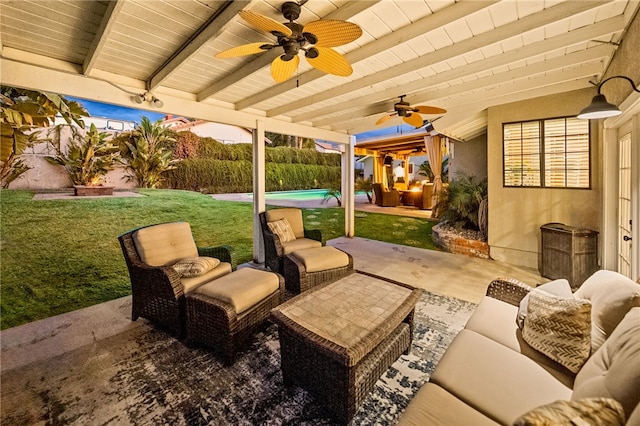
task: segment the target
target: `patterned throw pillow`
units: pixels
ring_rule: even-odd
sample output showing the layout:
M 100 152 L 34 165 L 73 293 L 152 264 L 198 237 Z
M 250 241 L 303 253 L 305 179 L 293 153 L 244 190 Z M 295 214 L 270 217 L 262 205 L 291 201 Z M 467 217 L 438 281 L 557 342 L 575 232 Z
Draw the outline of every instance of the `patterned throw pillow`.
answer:
M 624 411 L 620 403 L 613 399 L 609 398 L 585 398 L 574 401 L 567 401 L 559 400 L 547 405 L 538 407 L 521 416 L 514 422 L 514 426 L 554 426 L 558 425 L 575 426 L 623 426 L 625 419 Z
M 591 304 L 588 300 L 571 298 L 562 298 L 534 288 L 530 293 L 529 301 L 522 334 L 525 341 L 535 349 L 562 365 L 574 373 L 578 372 L 590 355 L 591 345 Z
M 569 282 L 565 279 L 556 279 L 558 280 L 551 281 L 537 287 L 536 288 L 559 297 L 568 298 L 573 297 L 573 293 Z M 529 293 L 521 301 L 519 307 L 517 318 L 517 323 L 519 328 L 522 329 L 524 325 L 524 320 L 526 316 L 529 298 Z
M 180 260 L 174 264 L 172 266 L 181 277 L 188 278 L 196 277 L 204 274 L 215 268 L 220 264 L 220 260 L 216 258 L 200 256 L 202 257 L 195 257 L 185 258 Z
M 287 219 L 284 218 L 279 220 L 268 222 L 269 229 L 275 234 L 279 237 L 281 243 L 284 243 L 292 241 L 296 239 L 295 235 Z

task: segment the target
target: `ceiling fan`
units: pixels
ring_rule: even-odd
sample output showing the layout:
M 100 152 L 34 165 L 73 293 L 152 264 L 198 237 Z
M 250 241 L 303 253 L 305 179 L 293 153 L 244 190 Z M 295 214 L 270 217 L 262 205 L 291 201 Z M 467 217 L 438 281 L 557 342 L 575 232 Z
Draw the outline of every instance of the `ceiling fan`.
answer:
M 357 25 L 349 22 L 337 20 L 317 20 L 304 25 L 294 22 L 300 16 L 301 6 L 309 0 L 302 0 L 298 2 L 287 1 L 283 4 L 281 10 L 283 16 L 288 22 L 280 23 L 266 16 L 246 10 L 239 11 L 239 15 L 252 26 L 269 33 L 277 37 L 277 42 L 272 44 L 260 42 L 246 44 L 220 52 L 214 56 L 218 58 L 227 58 L 261 53 L 276 48 L 282 48 L 284 53 L 271 62 L 271 75 L 276 82 L 282 82 L 288 79 L 295 73 L 300 61 L 298 53 L 304 50 L 307 61 L 315 68 L 326 73 L 339 76 L 350 76 L 353 71 L 351 66 L 343 56 L 332 48 L 352 42 L 362 35 L 362 29 Z
M 407 102 L 403 100 L 406 95 L 399 96 L 400 101 L 394 104 L 394 111 L 391 112 L 380 118 L 376 123 L 377 126 L 396 116 L 402 117 L 405 122 L 417 128 L 423 126 L 424 122 L 422 116 L 418 113 L 427 114 L 443 114 L 447 112 L 445 109 L 431 106 L 412 106 Z

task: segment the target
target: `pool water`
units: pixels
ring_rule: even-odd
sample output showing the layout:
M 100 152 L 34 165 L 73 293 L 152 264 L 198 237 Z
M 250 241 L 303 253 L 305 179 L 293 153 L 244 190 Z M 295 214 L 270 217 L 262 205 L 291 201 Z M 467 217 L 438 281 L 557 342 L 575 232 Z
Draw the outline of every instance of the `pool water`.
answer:
M 274 199 L 285 200 L 300 201 L 323 200 L 325 195 L 327 191 L 326 189 L 315 189 L 311 190 L 282 191 L 270 192 L 265 192 L 265 199 Z M 356 192 L 356 195 L 364 195 L 364 193 Z M 254 195 L 251 193 L 246 194 L 250 197 Z

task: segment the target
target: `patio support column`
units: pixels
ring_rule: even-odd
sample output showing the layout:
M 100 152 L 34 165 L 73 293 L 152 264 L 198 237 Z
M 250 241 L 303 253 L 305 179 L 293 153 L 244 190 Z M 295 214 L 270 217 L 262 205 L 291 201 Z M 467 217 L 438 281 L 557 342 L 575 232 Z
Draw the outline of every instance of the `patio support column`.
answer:
M 265 163 L 265 127 L 263 121 L 257 120 L 256 127 L 253 131 L 253 145 L 252 149 L 253 159 L 252 163 L 253 181 L 253 261 L 260 264 L 264 263 L 265 259 L 263 238 L 262 235 L 259 214 L 265 211 L 265 172 L 266 168 Z
M 342 157 L 342 200 L 345 211 L 345 235 L 348 237 L 353 237 L 355 228 L 354 224 L 355 216 L 355 191 L 354 187 L 355 183 L 354 148 L 356 139 L 355 136 L 350 136 L 349 144 L 345 146 L 346 152 L 343 152 Z

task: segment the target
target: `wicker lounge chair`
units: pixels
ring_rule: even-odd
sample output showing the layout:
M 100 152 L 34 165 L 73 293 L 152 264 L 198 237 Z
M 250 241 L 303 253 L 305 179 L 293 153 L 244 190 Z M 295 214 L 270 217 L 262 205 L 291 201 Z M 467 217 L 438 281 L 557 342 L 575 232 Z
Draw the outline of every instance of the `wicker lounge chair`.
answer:
M 283 208 L 279 209 L 274 209 L 259 213 L 265 250 L 265 265 L 270 268 L 273 272 L 283 273 L 284 256 L 296 250 L 323 246 L 321 230 L 313 230 L 305 229 L 303 224 L 302 211 L 296 208 Z M 285 219 L 290 226 L 290 230 L 293 234 L 291 240 L 282 238 L 277 232 L 273 232 L 269 224 L 275 222 Z
M 206 283 L 232 272 L 235 267 L 234 252 L 230 246 L 210 247 L 196 247 L 189 224 L 185 222 L 174 222 L 147 226 L 131 230 L 118 237 L 129 272 L 132 288 L 132 321 L 143 317 L 180 337 L 183 335 L 185 322 L 185 294 Z M 221 261 L 219 265 L 201 276 L 192 278 L 183 278 L 171 265 L 177 261 L 190 256 L 204 256 L 216 258 Z
M 381 183 L 373 183 L 373 189 L 375 198 L 375 202 L 377 206 L 384 207 L 395 207 L 400 205 L 400 193 L 394 189 L 390 190 L 383 190 Z

